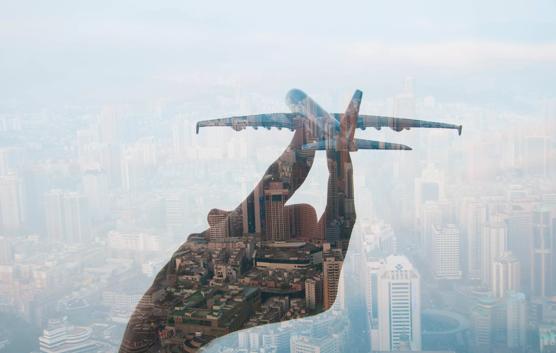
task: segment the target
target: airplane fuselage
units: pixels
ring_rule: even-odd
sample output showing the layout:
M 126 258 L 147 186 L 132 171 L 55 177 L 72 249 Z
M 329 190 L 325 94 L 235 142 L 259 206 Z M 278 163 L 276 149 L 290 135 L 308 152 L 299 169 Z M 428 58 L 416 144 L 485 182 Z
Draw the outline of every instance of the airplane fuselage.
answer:
M 312 130 L 314 139 L 318 141 L 335 140 L 340 132 L 340 122 L 334 118 L 309 96 L 299 89 L 291 89 L 286 96 L 286 103 L 293 113 L 298 113 L 306 117 Z

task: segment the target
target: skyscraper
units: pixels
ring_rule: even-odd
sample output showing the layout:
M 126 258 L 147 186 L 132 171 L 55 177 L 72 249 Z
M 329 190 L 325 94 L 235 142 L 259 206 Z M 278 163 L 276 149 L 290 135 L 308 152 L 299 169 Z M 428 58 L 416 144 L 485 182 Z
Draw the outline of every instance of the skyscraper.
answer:
M 527 302 L 524 294 L 522 293 L 508 292 L 506 302 L 506 327 L 507 325 L 506 334 L 507 345 L 509 349 L 526 348 L 528 323 L 527 316 Z
M 325 310 L 331 308 L 335 301 L 340 287 L 340 277 L 343 260 L 341 249 L 331 249 L 328 245 L 328 248 L 323 249 L 323 305 Z
M 430 255 L 432 250 L 432 244 L 433 226 L 442 226 L 442 211 L 438 203 L 433 201 L 426 201 L 421 210 L 421 226 L 420 230 L 421 240 L 421 245 L 425 255 Z
M 322 279 L 316 276 L 305 281 L 305 297 L 306 307 L 309 309 L 314 310 L 317 306 L 322 304 L 323 296 Z
M 466 267 L 468 279 L 480 279 L 481 275 L 481 236 L 486 219 L 487 213 L 486 206 L 480 201 L 473 199 L 468 199 L 464 201 L 462 219 L 466 239 L 467 261 Z
M 46 232 L 47 237 L 50 241 L 81 242 L 89 240 L 91 235 L 91 220 L 87 200 L 84 195 L 74 192 L 65 192 L 61 190 L 51 190 L 44 195 Z
M 387 257 L 385 265 L 381 270 L 378 277 L 378 302 L 379 350 L 387 351 L 398 350 L 402 340 L 408 339 L 413 349 L 421 350 L 421 309 L 420 276 L 409 260 L 405 256 L 391 255 Z
M 554 229 L 556 225 L 556 218 L 553 217 L 553 212 L 548 208 L 540 206 L 533 211 L 533 232 L 530 247 L 531 254 L 530 258 L 531 262 L 531 294 L 534 296 L 550 296 L 556 294 L 556 281 L 555 277 L 556 273 L 556 263 L 554 259 L 555 235 Z
M 493 272 L 491 278 L 490 288 L 496 298 L 502 298 L 510 291 L 519 292 L 521 287 L 520 270 L 520 263 L 514 255 L 510 252 L 506 252 L 494 260 L 493 267 Z
M 91 230 L 90 215 L 87 200 L 83 195 L 76 192 L 71 192 L 64 195 L 64 224 L 65 240 L 73 243 L 80 242 L 84 242 L 90 240 L 91 234 Z
M 262 185 L 259 185 L 254 188 L 253 193 L 249 194 L 247 198 L 242 202 L 242 211 L 243 233 L 246 234 L 261 234 L 262 225 L 265 221 L 261 218 L 262 216 L 261 212 L 262 210 L 261 203 L 265 204 L 264 203 L 262 192 Z
M 490 286 L 492 271 L 495 258 L 496 259 L 507 251 L 507 227 L 504 223 L 495 221 L 484 225 L 483 229 L 481 247 L 481 278 L 483 283 Z
M 83 192 L 87 199 L 91 216 L 94 219 L 102 219 L 109 214 L 109 179 L 107 174 L 102 170 L 99 169 L 95 170 L 89 170 L 83 173 L 82 178 L 82 182 Z
M 432 226 L 432 255 L 434 275 L 436 279 L 446 279 L 450 280 L 459 279 L 462 277 L 462 273 L 460 265 L 460 233 L 457 227 L 453 224 L 448 224 L 447 226 L 443 227 Z
M 287 188 L 285 188 L 282 182 L 271 182 L 268 189 L 264 190 L 265 202 L 265 216 L 266 236 L 266 240 L 279 241 L 284 241 L 289 240 L 291 235 L 290 230 L 290 214 L 284 208 L 289 192 Z
M 12 175 L 0 176 L 0 231 L 7 233 L 17 232 L 23 226 L 24 216 L 23 193 L 23 188 L 21 180 L 18 176 L 11 174 Z

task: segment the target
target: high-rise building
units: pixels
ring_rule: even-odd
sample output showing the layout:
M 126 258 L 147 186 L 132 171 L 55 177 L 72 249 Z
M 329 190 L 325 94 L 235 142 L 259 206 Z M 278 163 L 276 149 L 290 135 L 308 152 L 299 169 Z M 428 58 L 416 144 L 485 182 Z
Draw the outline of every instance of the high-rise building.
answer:
M 540 206 L 533 211 L 533 232 L 530 247 L 531 254 L 530 258 L 531 264 L 530 268 L 531 270 L 531 294 L 534 296 L 549 296 L 556 295 L 556 262 L 554 258 L 554 253 L 556 244 L 555 237 L 556 219 L 553 215 L 553 212 L 548 208 Z
M 486 206 L 480 201 L 473 199 L 468 199 L 464 201 L 462 213 L 462 222 L 464 226 L 464 231 L 466 242 L 466 252 L 467 250 L 466 262 L 467 276 L 471 279 L 480 279 L 481 275 L 481 235 L 483 230 L 483 226 L 486 222 L 487 212 Z
M 23 191 L 23 187 L 21 179 L 12 173 L 11 175 L 0 176 L 0 231 L 7 233 L 17 232 L 23 226 L 24 218 Z
M 82 176 L 82 182 L 83 192 L 87 200 L 91 217 L 96 220 L 102 219 L 109 215 L 109 179 L 107 173 L 102 170 L 99 169 L 95 170 L 89 170 L 84 172 Z
M 447 226 L 443 227 L 432 226 L 432 249 L 433 271 L 436 279 L 449 279 L 447 280 L 461 279 L 462 273 L 460 263 L 460 233 L 458 228 L 453 224 L 448 224 Z
M 471 318 L 473 334 L 473 352 L 489 353 L 494 342 L 495 332 L 496 328 L 504 328 L 500 325 L 497 325 L 499 322 L 497 313 L 500 307 L 499 303 L 496 299 L 488 297 L 480 298 L 479 299 L 476 305 L 471 309 Z
M 51 190 L 44 195 L 46 232 L 47 238 L 52 241 L 81 242 L 88 241 L 91 236 L 91 221 L 87 201 L 84 195 L 74 192 L 65 192 L 61 190 Z
M 422 172 L 420 177 L 415 178 L 414 185 L 414 207 L 415 223 L 416 229 L 421 229 L 422 225 L 422 206 L 428 201 L 438 201 L 443 198 L 444 176 L 442 172 L 432 164 L 429 164 Z
M 380 347 L 379 344 L 379 338 L 378 315 L 379 311 L 378 300 L 378 277 L 384 265 L 384 259 L 369 259 L 367 262 L 366 272 L 367 278 L 365 281 L 365 292 L 367 311 L 367 315 L 369 322 L 371 351 L 378 351 Z
M 427 256 L 431 254 L 432 249 L 432 245 L 433 225 L 438 227 L 442 226 L 442 211 L 438 202 L 430 201 L 426 201 L 421 210 L 421 228 L 420 232 L 421 238 L 421 245 L 424 252 Z
M 64 226 L 65 240 L 73 243 L 80 242 L 85 242 L 91 239 L 91 230 L 90 215 L 87 200 L 85 196 L 76 192 L 69 192 L 64 195 Z
M 420 276 L 407 257 L 398 255 L 391 255 L 386 258 L 385 264 L 378 275 L 378 315 L 379 337 L 379 351 L 392 351 L 400 349 L 400 342 L 406 340 L 411 343 L 412 349 L 421 350 L 421 309 Z
M 522 293 L 508 292 L 506 298 L 506 324 L 507 328 L 506 337 L 508 349 L 517 349 L 521 348 L 522 350 L 526 348 L 528 323 L 527 316 L 527 302 L 524 294 Z
M 481 245 L 481 280 L 486 285 L 490 285 L 493 266 L 495 259 L 496 259 L 507 251 L 507 227 L 505 223 L 499 222 L 491 222 L 484 225 L 483 229 Z
M 249 194 L 247 198 L 242 203 L 242 212 L 243 234 L 261 234 L 262 225 L 264 222 L 263 216 L 261 212 L 262 210 L 261 204 L 265 205 L 264 204 L 264 196 L 262 190 L 262 186 L 259 185 L 254 188 L 253 193 Z
M 339 352 L 338 342 L 335 337 L 331 336 L 319 337 L 319 338 L 307 336 L 300 336 L 296 335 L 291 337 L 290 342 L 290 353 L 335 353 Z
M 305 281 L 305 300 L 307 308 L 313 310 L 318 306 L 322 305 L 323 297 L 322 279 L 319 277 L 313 277 L 315 278 L 310 278 Z
M 268 189 L 264 190 L 265 204 L 265 239 L 275 241 L 284 241 L 289 240 L 291 235 L 290 230 L 290 213 L 284 208 L 289 194 L 289 189 L 285 188 L 282 182 L 270 182 Z
M 508 215 L 507 219 L 508 231 L 508 248 L 514 255 L 520 263 L 521 273 L 525 275 L 521 275 L 521 285 L 523 289 L 530 288 L 530 266 L 531 262 L 530 257 L 530 250 L 533 226 L 532 225 L 532 210 L 529 205 L 523 204 L 513 204 L 511 211 Z
M 230 220 L 229 216 L 227 212 L 210 212 L 208 216 L 208 220 L 209 226 L 208 235 L 210 240 L 216 240 L 230 237 Z
M 329 244 L 327 248 L 323 249 L 323 305 L 325 310 L 331 308 L 335 301 L 341 286 L 340 281 L 341 270 L 343 262 L 343 257 L 341 249 L 330 249 Z
M 506 252 L 494 260 L 493 267 L 493 272 L 491 278 L 491 283 L 490 288 L 494 296 L 498 298 L 502 298 L 509 292 L 519 292 L 521 287 L 520 270 L 520 263 L 514 255 L 510 252 Z

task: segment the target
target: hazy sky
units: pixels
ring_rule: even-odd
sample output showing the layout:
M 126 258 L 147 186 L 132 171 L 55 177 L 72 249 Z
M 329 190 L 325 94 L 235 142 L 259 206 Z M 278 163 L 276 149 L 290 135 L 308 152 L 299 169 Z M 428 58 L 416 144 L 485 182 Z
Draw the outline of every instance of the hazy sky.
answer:
M 0 109 L 61 104 L 117 102 L 134 102 L 165 97 L 193 100 L 219 86 L 238 86 L 247 91 L 283 96 L 290 87 L 299 87 L 311 92 L 360 88 L 380 99 L 398 93 L 405 75 L 416 77 L 419 93 L 447 100 L 531 109 L 538 98 L 555 96 L 556 80 L 556 1 L 529 1 L 355 1 L 313 2 L 283 1 L 271 2 L 249 1 L 212 2 L 172 1 L 7 1 L 0 4 L 0 93 L 3 97 Z

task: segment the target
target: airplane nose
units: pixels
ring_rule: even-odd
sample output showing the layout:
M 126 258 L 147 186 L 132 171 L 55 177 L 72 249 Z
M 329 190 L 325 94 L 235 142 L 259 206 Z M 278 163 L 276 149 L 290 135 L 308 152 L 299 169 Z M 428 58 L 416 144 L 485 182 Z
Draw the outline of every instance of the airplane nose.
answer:
M 286 102 L 289 106 L 298 104 L 300 102 L 304 99 L 306 98 L 306 94 L 302 91 L 298 89 L 292 89 L 287 93 L 286 98 Z

